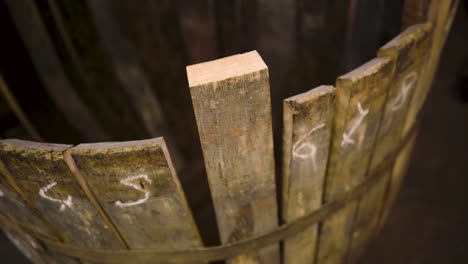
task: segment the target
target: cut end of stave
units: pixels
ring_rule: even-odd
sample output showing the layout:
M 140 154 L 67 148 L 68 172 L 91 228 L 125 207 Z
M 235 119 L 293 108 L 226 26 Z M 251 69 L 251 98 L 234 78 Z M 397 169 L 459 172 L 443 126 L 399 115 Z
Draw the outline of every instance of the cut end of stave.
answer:
M 187 66 L 187 74 L 189 85 L 189 87 L 194 87 L 210 83 L 212 83 L 247 74 L 260 71 L 268 68 L 263 60 L 260 56 L 257 51 L 253 51 L 245 53 L 231 56 L 207 62 Z

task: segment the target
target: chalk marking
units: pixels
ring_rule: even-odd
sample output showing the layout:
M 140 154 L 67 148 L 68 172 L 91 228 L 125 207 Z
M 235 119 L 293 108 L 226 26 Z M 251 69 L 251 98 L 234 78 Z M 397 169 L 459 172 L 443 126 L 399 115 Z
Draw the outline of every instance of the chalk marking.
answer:
M 138 179 L 142 179 L 145 180 L 148 184 L 152 184 L 152 182 L 150 178 L 145 174 L 140 174 L 142 175 L 131 176 L 124 179 L 121 179 L 120 182 L 124 185 L 128 186 L 137 190 L 145 193 L 144 198 L 132 202 L 128 202 L 122 203 L 121 201 L 117 201 L 116 200 L 115 205 L 119 207 L 128 207 L 137 205 L 141 204 L 145 202 L 149 199 L 150 195 L 149 191 L 145 190 L 138 184 L 134 182 L 130 182 Z
M 39 190 L 39 195 L 44 198 L 53 202 L 56 202 L 61 204 L 60 209 L 60 211 L 64 211 L 68 206 L 71 210 L 73 205 L 72 198 L 70 195 L 68 195 L 66 200 L 54 198 L 47 195 L 46 193 L 56 185 L 57 185 L 57 182 L 54 181 L 52 182 Z
M 0 197 L 4 197 L 5 195 L 3 191 L 1 189 L 0 191 Z
M 306 137 L 310 136 L 313 133 L 317 130 L 325 126 L 325 124 L 323 123 L 313 128 L 308 132 L 296 141 L 296 142 L 293 146 L 293 156 L 296 157 L 303 159 L 312 158 L 312 166 L 314 171 L 316 171 L 317 167 L 316 160 L 316 155 L 317 149 L 316 145 L 308 142 L 305 142 L 301 144 L 300 143 L 304 141 Z M 304 150 L 301 154 L 301 150 Z
M 357 120 L 353 123 L 348 133 L 343 133 L 342 138 L 341 146 L 345 146 L 347 144 L 354 144 L 355 142 L 351 137 L 359 126 L 369 111 L 369 109 L 363 110 L 360 102 L 358 102 L 357 105 L 359 116 Z
M 400 92 L 395 98 L 391 104 L 391 110 L 396 111 L 403 107 L 407 99 L 409 91 L 413 88 L 418 78 L 418 74 L 415 72 L 411 72 L 406 76 L 402 82 Z

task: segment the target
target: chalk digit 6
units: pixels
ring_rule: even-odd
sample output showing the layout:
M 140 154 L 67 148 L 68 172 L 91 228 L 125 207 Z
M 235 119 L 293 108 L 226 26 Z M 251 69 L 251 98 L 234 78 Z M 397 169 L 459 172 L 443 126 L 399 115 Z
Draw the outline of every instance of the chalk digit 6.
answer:
M 311 158 L 312 159 L 313 169 L 316 170 L 316 153 L 317 149 L 316 145 L 308 142 L 304 142 L 306 138 L 312 134 L 317 130 L 325 126 L 326 125 L 322 123 L 312 129 L 299 139 L 293 146 L 293 156 L 302 159 L 307 159 Z

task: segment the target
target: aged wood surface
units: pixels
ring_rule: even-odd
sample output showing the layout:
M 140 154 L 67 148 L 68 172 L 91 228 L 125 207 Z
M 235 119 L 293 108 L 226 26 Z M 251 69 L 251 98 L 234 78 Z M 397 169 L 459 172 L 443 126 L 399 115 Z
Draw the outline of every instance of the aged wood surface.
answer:
M 43 261 L 47 263 L 57 263 L 54 261 L 59 261 L 59 263 L 67 263 L 74 264 L 79 263 L 74 259 L 63 256 L 57 253 L 47 253 L 47 255 L 34 245 L 39 243 L 27 233 L 33 233 L 54 240 L 63 241 L 63 238 L 57 229 L 34 207 L 27 200 L 24 194 L 19 188 L 14 180 L 14 178 L 7 169 L 4 163 L 0 159 L 0 217 L 6 217 L 11 221 L 15 222 L 16 226 L 12 227 L 2 226 L 2 227 L 9 237 L 17 247 L 22 247 L 27 251 L 36 251 L 30 253 L 36 256 L 42 257 L 37 261 Z M 22 226 L 25 230 L 20 230 Z
M 338 78 L 336 85 L 336 102 L 331 152 L 325 185 L 324 202 L 330 202 L 339 197 L 359 184 L 365 177 L 383 111 L 385 106 L 388 84 L 390 80 L 393 63 L 389 58 L 376 58 L 353 71 Z M 332 216 L 322 224 L 319 235 L 317 263 L 344 263 L 350 239 L 351 229 L 354 218 L 357 202 L 353 202 L 336 214 Z
M 64 71 L 57 55 L 55 51 L 54 46 L 42 21 L 35 2 L 31 1 L 14 1 L 8 0 L 6 4 L 22 38 L 37 72 L 45 87 L 58 107 L 71 123 L 72 126 L 79 131 L 86 140 L 107 140 L 108 136 L 101 126 L 91 114 L 89 110 L 76 93 Z
M 436 72 L 441 52 L 449 31 L 458 6 L 459 1 L 455 0 L 446 1 L 438 0 L 432 0 L 429 8 L 427 22 L 432 25 L 432 30 L 430 36 L 429 36 L 431 44 L 426 52 L 429 54 L 422 73 L 421 80 L 417 85 L 413 98 L 411 102 L 403 133 L 406 134 L 412 126 L 425 101 L 425 100 L 430 89 Z
M 331 86 L 320 86 L 302 94 L 284 100 L 283 145 L 283 165 L 282 218 L 285 223 L 296 219 L 319 208 L 322 204 L 323 188 L 329 152 L 333 114 L 335 103 L 335 88 Z M 284 241 L 284 263 L 311 263 L 315 256 L 318 225 L 313 225 L 295 236 Z
M 395 143 L 399 143 L 402 137 L 401 133 L 408 111 L 408 109 L 411 105 L 413 94 L 417 88 L 419 83 L 423 82 L 424 71 L 425 69 L 424 64 L 427 63 L 428 51 L 431 44 L 430 34 L 431 26 L 428 24 L 419 24 L 409 28 L 384 46 L 378 52 L 378 57 L 389 57 L 394 58 L 396 62 L 392 84 L 389 90 L 389 96 L 384 115 L 381 128 L 379 132 L 379 144 L 375 151 L 373 161 L 373 165 L 377 165 L 382 160 L 392 151 L 398 147 Z
M 266 233 L 278 225 L 276 197 L 273 148 L 268 71 L 267 67 L 256 51 L 186 67 L 187 73 L 208 177 L 215 208 L 222 243 L 227 243 Z M 279 254 L 278 245 L 272 245 L 267 248 L 231 259 L 229 263 L 279 263 Z
M 30 203 L 63 234 L 65 242 L 81 246 L 100 248 L 117 249 L 122 248 L 118 241 L 88 199 L 63 160 L 63 151 L 71 147 L 70 145 L 42 144 L 19 140 L 1 140 L 0 145 L 0 155 L 8 170 L 13 176 L 16 183 Z
M 191 213 L 187 205 L 163 138 L 158 139 L 112 143 L 81 144 L 71 149 L 71 154 L 81 174 L 86 180 L 106 214 L 110 217 L 131 249 L 154 247 L 163 250 L 176 249 L 186 249 L 201 246 L 201 241 L 192 219 Z
M 368 191 L 361 200 L 357 211 L 355 215 L 355 220 L 353 223 L 353 228 L 350 247 L 348 255 L 348 261 L 351 263 L 356 263 L 363 254 L 371 239 L 377 233 L 377 219 L 375 219 L 382 209 L 382 200 L 388 190 L 387 187 L 388 179 L 392 173 L 391 166 L 388 170 L 380 172 L 385 175 L 371 188 Z
M 160 99 L 161 109 L 165 115 L 165 121 L 169 127 L 171 135 L 175 141 L 182 157 L 175 165 L 182 185 L 185 189 L 185 193 L 189 204 L 194 210 L 194 218 L 197 223 L 201 223 L 200 230 L 205 243 L 212 245 L 220 243 L 215 229 L 209 228 L 215 225 L 214 210 L 212 206 L 207 179 L 201 159 L 202 155 L 194 114 L 190 97 L 190 92 L 187 85 L 185 68 L 189 61 L 189 53 L 185 45 L 184 38 L 177 1 L 168 0 L 158 1 L 141 1 L 137 4 L 131 0 L 123 0 L 121 5 L 132 37 L 135 41 L 136 51 L 139 57 L 142 68 L 146 70 L 155 95 Z M 183 1 L 185 5 L 193 4 L 192 1 Z M 175 152 L 170 148 L 173 160 Z M 190 49 L 192 43 L 188 43 Z
M 396 199 L 402 182 L 407 170 L 410 163 L 411 158 L 411 154 L 415 144 L 417 136 L 417 132 L 410 140 L 403 149 L 400 154 L 395 161 L 395 164 L 392 172 L 393 174 L 390 180 L 389 186 L 391 186 L 391 189 L 387 189 L 388 195 L 382 208 L 382 209 L 379 221 L 377 224 L 377 232 L 382 227 L 390 212 Z
M 42 217 L 39 212 L 32 209 L 18 193 L 11 186 L 8 180 L 14 180 L 13 176 L 9 174 L 3 162 L 0 160 L 0 171 L 1 175 L 0 180 L 0 211 L 20 225 L 29 226 L 36 232 L 42 235 L 48 236 L 54 239 L 60 239 L 59 235 L 49 222 Z
M 413 93 L 421 76 L 421 70 L 424 62 L 426 61 L 429 42 L 429 25 L 418 25 L 409 28 L 387 44 L 378 51 L 378 56 L 383 58 L 390 57 L 396 61 L 393 71 L 393 78 L 389 90 L 387 101 L 379 130 L 375 148 L 369 168 L 369 172 L 375 171 L 376 166 L 386 159 L 388 155 L 398 148 L 402 141 L 401 133 Z M 367 196 L 362 199 L 355 219 L 350 259 L 357 259 L 365 246 L 367 240 L 374 231 L 378 222 L 378 216 L 386 191 L 383 192 L 379 190 L 385 190 L 392 187 L 381 186 L 387 184 L 392 173 L 390 169 L 387 176 L 378 184 L 374 186 L 375 190 L 370 190 Z

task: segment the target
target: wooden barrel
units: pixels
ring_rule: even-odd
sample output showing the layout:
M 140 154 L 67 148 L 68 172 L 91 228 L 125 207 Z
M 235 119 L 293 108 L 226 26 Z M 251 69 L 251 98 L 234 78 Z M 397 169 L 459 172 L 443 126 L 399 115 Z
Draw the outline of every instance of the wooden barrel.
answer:
M 7 105 L 18 120 L 0 131 L 6 139 L 0 140 L 0 227 L 21 251 L 34 263 L 206 263 L 223 259 L 231 263 L 355 263 L 384 223 L 402 182 L 416 136 L 420 112 L 432 82 L 438 62 L 458 1 L 422 0 L 335 1 L 242 1 L 144 1 L 138 4 L 131 1 L 8 1 L 0 3 L 1 20 L 5 28 L 5 46 L 2 50 L 0 89 Z

